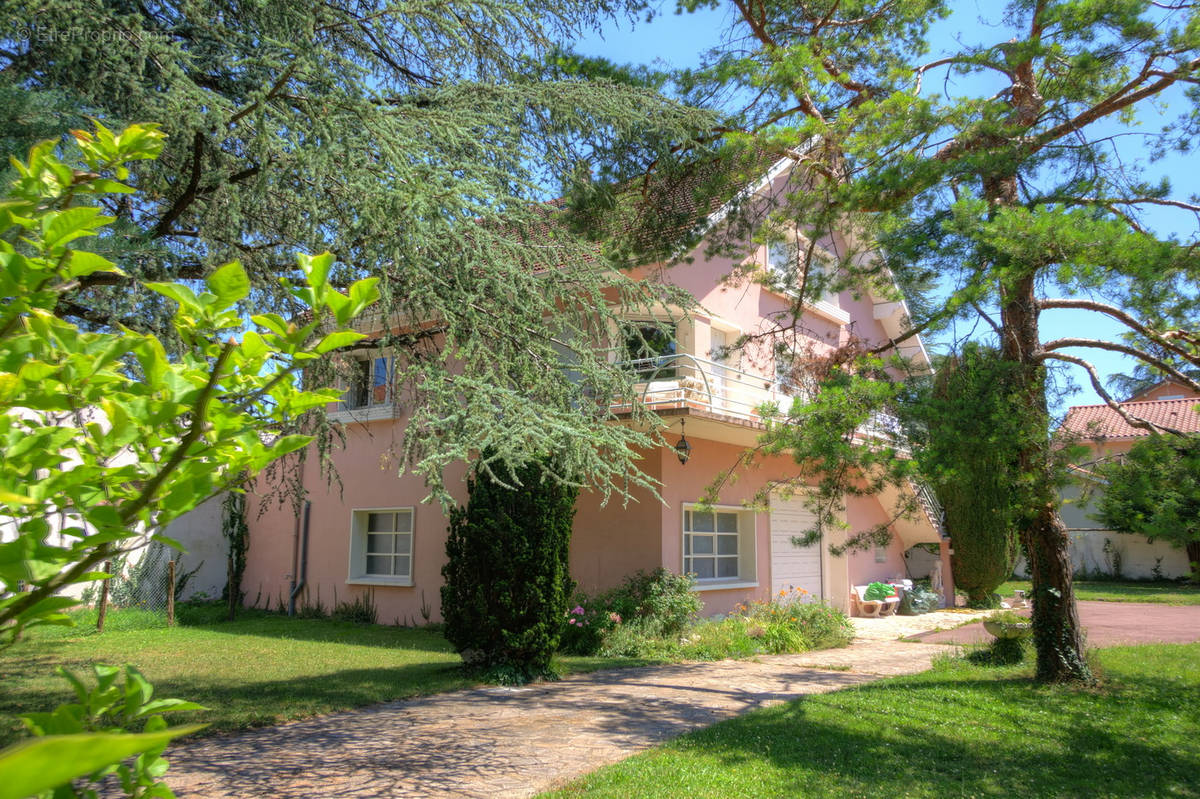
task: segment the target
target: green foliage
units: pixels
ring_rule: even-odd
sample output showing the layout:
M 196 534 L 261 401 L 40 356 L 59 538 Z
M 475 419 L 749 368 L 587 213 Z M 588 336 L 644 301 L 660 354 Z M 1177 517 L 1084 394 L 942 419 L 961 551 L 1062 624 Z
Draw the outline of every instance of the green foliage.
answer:
M 648 572 L 641 570 L 625 578 L 619 586 L 591 598 L 579 591 L 573 599 L 573 608 L 566 613 L 560 648 L 565 652 L 580 654 L 593 654 L 605 647 L 608 652 L 624 651 L 637 648 L 629 645 L 610 645 L 608 641 L 612 634 L 621 639 L 639 639 L 648 638 L 677 639 L 691 625 L 703 604 L 695 590 L 695 578 L 691 575 L 678 575 L 660 567 Z M 621 625 L 625 627 L 618 634 L 614 631 Z
M 134 125 L 117 134 L 98 124 L 94 133 L 74 133 L 86 170 L 74 169 L 56 158 L 52 141 L 34 146 L 27 162 L 13 161 L 18 176 L 0 206 L 0 444 L 0 508 L 15 522 L 16 538 L 0 547 L 0 644 L 11 644 L 27 626 L 68 621 L 60 611 L 75 600 L 53 595 L 65 586 L 102 577 L 93 569 L 142 536 L 138 530 L 162 527 L 234 481 L 307 444 L 309 436 L 285 434 L 287 425 L 299 415 L 336 398 L 335 391 L 301 391 L 291 373 L 299 365 L 311 361 L 332 333 L 322 333 L 324 325 L 344 326 L 376 298 L 375 280 L 362 281 L 341 295 L 325 281 L 333 262 L 331 254 L 298 257 L 305 284 L 294 289 L 296 299 L 314 312 L 304 325 L 272 315 L 253 316 L 254 326 L 237 337 L 245 322 L 236 306 L 250 291 L 244 270 L 235 262 L 213 271 L 199 292 L 181 284 L 151 283 L 145 287 L 170 299 L 178 306 L 170 324 L 181 349 L 170 358 L 158 337 L 125 329 L 119 333 L 86 332 L 54 315 L 83 277 L 125 274 L 113 261 L 73 245 L 80 240 L 104 235 L 112 219 L 84 200 L 114 192 L 128 195 L 129 163 L 158 156 L 164 135 L 154 125 Z M 49 521 L 65 509 L 67 524 L 53 531 Z M 11 594 L 20 581 L 33 589 Z M 152 540 L 173 544 L 159 534 Z
M 1200 576 L 1200 436 L 1153 435 L 1136 442 L 1125 456 L 1099 463 L 1093 471 L 1105 482 L 1097 503 L 1099 520 L 1108 528 L 1124 533 L 1141 535 L 1152 541 L 1160 539 L 1186 549 L 1195 574 Z
M 895 380 L 889 370 L 896 362 L 873 357 L 856 358 L 852 365 L 844 362 L 845 352 L 826 357 L 806 357 L 803 365 L 804 377 L 816 390 L 808 396 L 796 395 L 788 408 L 769 404 L 759 409 L 767 428 L 756 447 L 745 455 L 742 462 L 748 466 L 769 455 L 787 455 L 795 462 L 793 473 L 786 482 L 769 481 L 753 500 L 763 508 L 769 504 L 772 492 L 795 492 L 815 518 L 814 526 L 793 539 L 793 546 L 825 545 L 835 557 L 891 543 L 890 520 L 870 528 L 848 531 L 844 518 L 847 496 L 876 496 L 887 487 L 898 488 L 896 506 L 888 509 L 898 517 L 921 513 L 912 481 L 918 474 L 915 463 L 907 454 L 908 443 L 893 412 L 906 393 L 905 385 Z M 727 477 L 721 474 L 709 488 L 706 498 L 714 502 Z M 833 534 L 847 533 L 839 544 Z
M 644 618 L 614 625 L 605 633 L 599 652 L 609 657 L 636 657 L 675 660 L 714 660 L 751 657 L 758 654 L 782 654 L 845 646 L 854 638 L 854 628 L 844 613 L 822 602 L 812 601 L 802 589 L 791 594 L 785 593 L 768 601 L 759 601 L 739 606 L 725 618 L 692 621 L 680 634 L 663 635 L 651 619 Z
M 237 262 L 221 266 L 206 277 L 202 288 L 162 282 L 142 284 L 177 305 L 169 323 L 178 351 L 170 358 L 158 337 L 126 328 L 114 333 L 84 331 L 57 314 L 87 278 L 126 275 L 114 261 L 74 245 L 81 239 L 111 239 L 110 223 L 97 204 L 110 194 L 131 195 L 129 163 L 158 157 L 164 137 L 155 125 L 132 125 L 117 134 L 97 123 L 94 131 L 72 134 L 85 168 L 75 168 L 58 159 L 54 141 L 34 145 L 26 162 L 12 160 L 17 177 L 0 204 L 0 495 L 1 513 L 11 521 L 16 537 L 0 546 L 0 647 L 12 646 L 27 628 L 73 621 L 63 611 L 77 602 L 58 590 L 105 576 L 93 568 L 145 539 L 143 531 L 163 526 L 222 489 L 309 442 L 307 435 L 287 435 L 287 426 L 301 414 L 336 398 L 334 392 L 302 391 L 291 373 L 297 366 L 316 358 L 350 321 L 378 296 L 373 279 L 352 284 L 345 296 L 330 288 L 326 279 L 333 260 L 330 254 L 297 259 L 305 284 L 293 289 L 297 301 L 311 313 L 299 324 L 268 315 L 255 316 L 249 331 L 237 306 L 250 294 L 248 276 Z M 64 780 L 115 773 L 128 796 L 171 795 L 158 781 L 168 766 L 160 756 L 168 740 L 198 728 L 167 729 L 161 713 L 200 707 L 180 700 L 152 700 L 152 686 L 131 666 L 121 687 L 116 684 L 120 669 L 96 666 L 97 686 L 93 691 L 65 670 L 80 702 L 26 717 L 31 731 L 43 740 L 18 745 L 0 755 L 0 782 L 5 790 L 75 796 Z M 117 593 L 128 587 L 131 601 L 142 599 L 144 562 L 131 580 L 117 583 Z M 173 542 L 156 533 L 150 559 Z M 143 733 L 127 734 L 130 724 L 147 719 Z M 132 764 L 119 764 L 124 757 L 138 753 Z
M 568 552 L 578 486 L 557 481 L 550 463 L 530 463 L 514 469 L 484 453 L 468 483 L 468 505 L 451 510 L 441 593 L 445 635 L 461 654 L 466 668 L 508 682 L 524 682 L 550 674 L 550 660 L 559 644 L 566 606 L 574 587 L 568 568 Z
M 320 587 L 318 583 L 315 592 L 310 590 L 307 584 L 301 593 L 295 614 L 297 618 L 306 619 L 326 619 L 330 613 L 320 596 Z
M 652 85 L 572 64 L 560 51 L 584 31 L 642 2 L 595 3 L 590 0 L 484 0 L 480 2 L 228 3 L 171 0 L 148 5 L 86 0 L 46 0 L 32 10 L 14 3 L 0 6 L 0 31 L 28 31 L 0 55 L 0 129 L 15 136 L 26 133 L 27 105 L 91 114 L 105 120 L 163 120 L 164 156 L 135 170 L 139 193 L 112 205 L 122 234 L 104 242 L 106 248 L 128 247 L 127 278 L 88 279 L 59 314 L 110 325 L 120 321 L 169 334 L 173 306 L 136 281 L 201 280 L 227 259 L 240 259 L 257 309 L 290 319 L 305 310 L 288 288 L 300 275 L 292 253 L 330 250 L 346 258 L 328 271 L 329 282 L 344 289 L 358 277 L 378 277 L 383 316 L 421 323 L 382 333 L 381 345 L 395 354 L 396 394 L 405 405 L 407 428 L 397 467 L 423 475 L 444 503 L 443 469 L 491 446 L 515 463 L 546 451 L 560 452 L 562 472 L 603 488 L 651 485 L 636 467 L 637 453 L 656 439 L 633 426 L 611 425 L 604 398 L 631 399 L 632 376 L 610 363 L 605 336 L 620 316 L 646 316 L 650 307 L 687 307 L 687 295 L 598 266 L 595 241 L 554 222 L 565 215 L 544 201 L 581 183 L 623 181 L 686 155 L 718 116 L 665 98 Z M 324 358 L 308 369 L 311 379 L 330 385 L 340 362 Z M 669 234 L 651 238 L 669 247 Z
M 598 602 L 611 613 L 616 613 L 624 620 L 640 619 L 662 636 L 678 636 L 695 617 L 702 607 L 702 602 L 695 590 L 695 578 L 691 575 L 679 575 L 660 567 L 648 572 L 640 570 L 624 579 L 621 585 L 602 595 Z
M 955 587 L 966 592 L 970 607 L 987 607 L 996 588 L 1011 576 L 1019 553 L 1019 520 L 1025 506 L 1025 480 L 1018 467 L 1023 434 L 1019 399 L 1016 395 L 1013 364 L 1000 359 L 997 350 L 968 342 L 959 353 L 943 359 L 931 387 L 914 398 L 907 408 L 919 463 L 944 509 L 944 523 L 953 543 L 952 567 Z
M 222 500 L 222 534 L 228 544 L 229 556 L 232 560 L 232 569 L 222 594 L 232 608 L 241 607 L 245 592 L 241 586 L 246 564 L 246 556 L 249 546 L 249 529 L 246 519 L 245 494 L 236 489 L 228 491 Z
M 204 724 L 169 728 L 163 714 L 207 709 L 194 703 L 176 699 L 153 699 L 154 688 L 133 666 L 125 666 L 123 682 L 117 683 L 123 669 L 114 666 L 94 665 L 96 687 L 91 687 L 70 671 L 60 667 L 57 672 L 70 683 L 78 701 L 60 705 L 53 712 L 28 714 L 22 717 L 33 738 L 0 751 L 0 796 L 17 798 L 28 797 L 97 797 L 96 789 L 89 787 L 114 773 L 127 796 L 170 796 L 169 790 L 159 781 L 169 766 L 162 754 L 170 740 L 202 729 Z M 71 784 L 77 778 L 87 778 L 83 787 Z M 137 754 L 129 764 L 120 762 Z

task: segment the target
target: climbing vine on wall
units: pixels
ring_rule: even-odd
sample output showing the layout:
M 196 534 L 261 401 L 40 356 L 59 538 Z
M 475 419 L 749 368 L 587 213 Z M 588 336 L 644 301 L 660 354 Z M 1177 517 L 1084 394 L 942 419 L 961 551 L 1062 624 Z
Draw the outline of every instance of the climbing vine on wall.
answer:
M 228 544 L 230 563 L 229 576 L 222 598 L 229 602 L 231 609 L 241 604 L 243 597 L 241 586 L 249 543 L 249 529 L 246 521 L 245 504 L 245 494 L 238 491 L 230 491 L 225 496 L 222 503 L 222 533 Z

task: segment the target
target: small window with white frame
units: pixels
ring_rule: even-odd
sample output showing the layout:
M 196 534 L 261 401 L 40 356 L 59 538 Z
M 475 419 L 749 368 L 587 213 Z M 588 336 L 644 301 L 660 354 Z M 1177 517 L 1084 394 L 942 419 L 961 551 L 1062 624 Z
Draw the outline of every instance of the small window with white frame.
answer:
M 695 574 L 698 585 L 703 586 L 707 583 L 735 583 L 750 582 L 755 580 L 753 514 L 741 509 L 714 508 L 706 511 L 688 507 L 684 509 L 683 532 L 683 573 Z
M 792 286 L 794 291 L 798 291 L 803 277 L 799 267 L 799 244 L 795 242 L 777 242 L 768 246 L 768 270 L 778 282 Z M 814 252 L 808 260 L 808 276 L 810 283 L 821 283 L 821 292 L 819 296 L 810 291 L 806 296 L 806 301 L 813 303 L 822 302 L 835 307 L 840 307 L 838 294 L 827 290 L 828 268 L 820 253 Z
M 408 585 L 412 584 L 413 528 L 414 513 L 412 508 L 354 510 L 352 517 L 350 571 L 348 582 L 355 583 Z
M 349 363 L 350 371 L 346 381 L 346 386 L 340 410 L 358 410 L 389 405 L 391 401 L 391 358 L 384 356 L 374 356 L 363 358 L 355 358 Z

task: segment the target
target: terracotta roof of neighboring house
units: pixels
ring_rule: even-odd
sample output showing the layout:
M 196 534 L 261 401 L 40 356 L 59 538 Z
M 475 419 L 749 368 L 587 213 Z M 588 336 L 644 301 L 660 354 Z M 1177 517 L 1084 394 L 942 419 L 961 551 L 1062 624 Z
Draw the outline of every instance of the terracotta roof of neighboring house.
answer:
M 1071 406 L 1062 425 L 1063 429 L 1087 438 L 1102 439 L 1143 437 L 1151 434 L 1148 430 L 1131 426 L 1107 405 Z M 1189 433 L 1200 433 L 1200 412 L 1196 411 L 1200 403 L 1200 398 L 1127 402 L 1119 404 L 1131 416 L 1162 426 Z

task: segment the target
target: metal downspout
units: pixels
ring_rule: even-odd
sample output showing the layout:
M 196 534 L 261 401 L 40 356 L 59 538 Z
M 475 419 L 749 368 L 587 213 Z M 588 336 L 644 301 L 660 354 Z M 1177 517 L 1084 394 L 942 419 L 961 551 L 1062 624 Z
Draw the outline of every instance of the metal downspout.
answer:
M 289 616 L 295 616 L 296 597 L 305 588 L 306 580 L 311 504 L 311 500 L 305 500 L 303 512 L 302 531 L 300 535 L 298 556 L 299 560 L 298 575 L 294 566 L 292 584 L 289 598 L 288 611 Z

